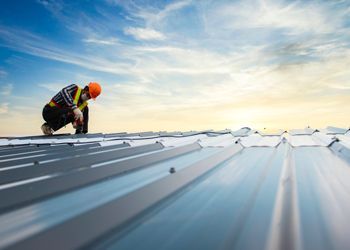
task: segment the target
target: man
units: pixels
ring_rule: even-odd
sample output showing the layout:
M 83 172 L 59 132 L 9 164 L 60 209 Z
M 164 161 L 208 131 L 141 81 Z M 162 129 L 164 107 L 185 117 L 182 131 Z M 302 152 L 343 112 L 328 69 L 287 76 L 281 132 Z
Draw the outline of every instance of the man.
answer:
M 76 130 L 76 134 L 84 133 L 88 132 L 88 105 L 87 101 L 91 98 L 95 100 L 96 97 L 100 95 L 101 91 L 101 86 L 95 82 L 91 82 L 82 89 L 74 84 L 68 86 L 64 88 L 52 98 L 50 102 L 44 106 L 42 116 L 46 122 L 40 127 L 45 135 L 52 135 L 54 131 L 58 130 L 70 122 Z

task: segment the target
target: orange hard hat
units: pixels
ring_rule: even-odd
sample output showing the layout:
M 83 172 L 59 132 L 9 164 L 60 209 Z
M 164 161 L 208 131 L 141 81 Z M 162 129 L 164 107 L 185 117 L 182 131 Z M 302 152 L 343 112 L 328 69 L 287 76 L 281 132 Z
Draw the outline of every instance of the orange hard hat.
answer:
M 89 88 L 89 93 L 91 98 L 94 99 L 98 96 L 100 95 L 101 91 L 101 87 L 99 83 L 95 82 L 90 82 L 88 86 Z

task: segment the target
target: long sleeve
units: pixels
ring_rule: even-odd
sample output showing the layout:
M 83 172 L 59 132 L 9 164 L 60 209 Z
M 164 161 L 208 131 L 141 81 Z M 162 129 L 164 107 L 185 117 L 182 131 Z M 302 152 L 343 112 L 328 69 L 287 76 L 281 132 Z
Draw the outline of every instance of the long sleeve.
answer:
M 72 110 L 76 108 L 77 108 L 77 105 L 75 103 L 74 105 L 72 93 L 75 93 L 78 87 L 77 85 L 73 84 L 62 89 L 60 92 L 62 96 L 65 103 L 66 103 L 67 107 L 71 108 Z

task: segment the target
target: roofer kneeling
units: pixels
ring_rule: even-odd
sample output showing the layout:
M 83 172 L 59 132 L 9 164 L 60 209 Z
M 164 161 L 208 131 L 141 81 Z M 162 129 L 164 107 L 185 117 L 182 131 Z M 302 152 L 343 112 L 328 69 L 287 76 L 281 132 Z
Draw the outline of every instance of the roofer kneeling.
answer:
M 95 82 L 91 82 L 83 89 L 74 84 L 68 86 L 64 88 L 52 98 L 50 102 L 44 106 L 42 115 L 46 122 L 40 127 L 45 135 L 52 135 L 54 131 L 58 130 L 70 122 L 76 130 L 76 134 L 88 132 L 88 114 L 89 110 L 87 101 L 91 98 L 95 100 L 96 97 L 100 95 L 101 91 L 101 86 Z

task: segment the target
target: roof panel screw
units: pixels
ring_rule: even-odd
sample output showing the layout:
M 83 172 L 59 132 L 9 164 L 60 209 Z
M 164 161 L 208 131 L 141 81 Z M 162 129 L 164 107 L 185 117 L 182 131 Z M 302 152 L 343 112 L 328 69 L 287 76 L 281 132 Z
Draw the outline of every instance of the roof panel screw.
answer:
M 171 174 L 175 173 L 176 171 L 174 167 L 171 167 L 169 171 Z

